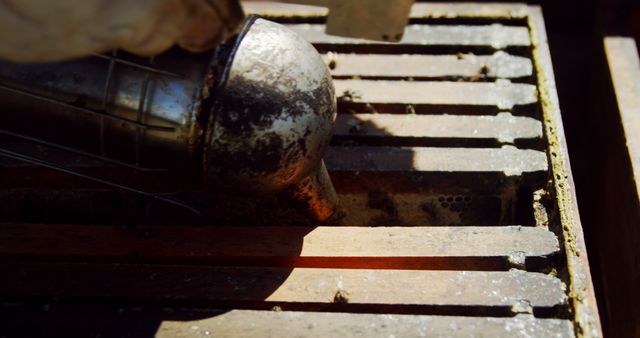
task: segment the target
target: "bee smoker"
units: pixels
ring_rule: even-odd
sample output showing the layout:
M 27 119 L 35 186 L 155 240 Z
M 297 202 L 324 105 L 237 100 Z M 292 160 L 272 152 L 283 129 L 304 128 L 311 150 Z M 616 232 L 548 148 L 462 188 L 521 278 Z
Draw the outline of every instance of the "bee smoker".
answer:
M 257 17 L 249 17 L 237 37 L 210 52 L 195 55 L 175 49 L 147 61 L 115 51 L 78 60 L 49 64 L 16 64 L 0 62 L 0 135 L 71 152 L 101 163 L 107 167 L 124 167 L 143 172 L 169 172 L 175 177 L 198 181 L 205 191 L 229 190 L 253 194 L 270 194 L 285 193 L 304 206 L 316 221 L 327 221 L 336 211 L 336 195 L 322 158 L 331 138 L 336 111 L 336 100 L 329 71 L 313 46 L 283 26 Z M 0 143 L 0 155 L 73 173 L 72 169 L 24 154 L 5 145 Z M 160 200 L 165 197 L 150 194 Z

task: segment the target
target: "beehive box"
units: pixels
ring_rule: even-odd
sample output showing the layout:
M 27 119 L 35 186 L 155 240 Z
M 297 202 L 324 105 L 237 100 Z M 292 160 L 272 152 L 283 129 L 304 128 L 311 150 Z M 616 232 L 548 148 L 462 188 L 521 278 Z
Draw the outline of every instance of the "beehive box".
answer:
M 58 329 L 71 314 L 87 320 L 83 324 L 99 333 L 155 333 L 160 336 L 243 336 L 266 335 L 327 336 L 466 336 L 600 337 L 600 327 L 578 212 L 541 11 L 539 7 L 515 4 L 415 4 L 402 43 L 389 44 L 324 35 L 325 8 L 267 3 L 247 3 L 245 9 L 288 26 L 316 46 L 332 72 L 339 101 L 335 137 L 325 158 L 346 216 L 339 226 L 293 225 L 281 211 L 271 213 L 261 221 L 236 226 L 184 226 L 136 226 L 12 223 L 3 225 L 0 235 L 3 275 L 13 277 L 0 281 L 0 295 L 20 304 L 2 310 L 24 314 Z M 5 180 L 4 196 L 17 196 L 21 191 Z M 215 213 L 222 214 L 227 206 L 221 202 Z M 102 319 L 86 319 L 98 313 Z M 33 305 L 24 299 L 47 304 Z

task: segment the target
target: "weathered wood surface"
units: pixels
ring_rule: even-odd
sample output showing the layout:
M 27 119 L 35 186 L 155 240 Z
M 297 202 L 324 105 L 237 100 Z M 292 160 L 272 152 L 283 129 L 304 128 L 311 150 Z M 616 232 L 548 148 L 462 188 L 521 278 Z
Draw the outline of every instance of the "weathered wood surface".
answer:
M 516 226 L 494 227 L 345 227 L 209 227 L 175 226 L 128 228 L 108 226 L 66 225 L 0 224 L 0 255 L 6 259 L 31 259 L 112 262 L 175 262 L 197 264 L 239 264 L 261 266 L 317 267 L 399 268 L 404 269 L 431 268 L 447 269 L 476 266 L 482 268 L 504 268 L 510 257 L 516 255 L 526 258 L 548 256 L 559 252 L 557 237 L 551 232 L 541 228 Z
M 258 336 L 281 337 L 412 337 L 417 336 L 436 337 L 520 337 L 524 338 L 539 337 L 574 337 L 571 321 L 556 319 L 541 319 L 528 315 L 518 315 L 512 318 L 485 318 L 442 316 L 397 315 L 357 314 L 304 312 L 285 311 L 281 312 L 241 310 L 234 310 L 229 312 L 203 319 L 187 321 L 163 321 L 157 330 L 157 337 L 201 337 L 209 335 L 216 337 L 254 337 Z
M 520 149 L 510 145 L 504 145 L 500 148 L 425 147 L 393 146 L 377 146 L 367 145 L 353 146 L 347 144 L 329 147 L 324 159 L 333 181 L 340 193 L 366 193 L 374 191 L 393 193 L 421 193 L 440 194 L 449 190 L 448 194 L 485 194 L 491 196 L 506 193 L 502 198 L 508 198 L 508 193 L 505 189 L 509 186 L 526 186 L 531 187 L 540 186 L 541 182 L 547 175 L 548 166 L 546 152 L 529 149 Z
M 347 102 L 377 104 L 443 105 L 495 106 L 500 109 L 507 110 L 519 105 L 529 105 L 537 102 L 537 94 L 535 85 L 515 83 L 505 80 L 499 80 L 491 82 L 413 81 L 367 80 L 334 80 L 335 91 L 340 100 Z
M 340 77 L 400 77 L 423 78 L 452 77 L 485 78 L 516 78 L 529 76 L 533 75 L 533 67 L 530 59 L 499 51 L 491 55 L 476 55 L 470 54 L 448 55 L 423 55 L 419 54 L 389 55 L 332 53 L 323 54 L 322 56 L 325 62 L 329 67 L 333 76 Z
M 498 49 L 510 46 L 516 46 L 523 47 L 530 46 L 530 36 L 527 27 L 513 26 L 507 26 L 496 24 L 482 26 L 462 25 L 415 25 L 409 24 L 405 29 L 404 35 L 401 41 L 392 45 L 397 46 L 407 45 L 460 46 L 486 46 Z M 325 33 L 325 26 L 321 24 L 286 24 L 286 27 L 292 30 L 311 43 L 318 45 L 335 45 L 356 44 L 360 45 L 375 44 L 392 44 L 378 41 L 333 36 Z
M 313 312 L 262 310 L 186 309 L 114 305 L 78 304 L 53 304 L 13 303 L 0 305 L 0 315 L 7 320 L 3 321 L 2 334 L 7 337 L 38 337 L 43 336 L 84 337 L 228 337 L 413 337 L 422 335 L 429 337 L 541 337 L 574 337 L 570 320 L 539 318 L 526 314 L 504 317 L 470 317 L 455 315 L 419 315 Z
M 545 135 L 547 139 L 553 187 L 553 193 L 555 197 L 559 217 L 557 226 L 561 226 L 563 246 L 566 250 L 566 260 L 562 262 L 567 265 L 568 279 L 568 292 L 571 296 L 570 301 L 576 333 L 582 337 L 601 337 L 602 335 L 593 284 L 591 280 L 591 273 L 577 201 L 577 196 L 574 183 L 559 103 L 549 45 L 541 6 L 527 6 L 528 23 L 531 29 L 531 38 L 535 47 L 532 51 L 537 79 L 537 83 L 540 88 L 541 113 L 544 120 Z
M 604 39 L 604 45 L 607 52 L 607 58 L 609 65 L 611 79 L 614 86 L 620 117 L 633 174 L 636 179 L 640 178 L 640 61 L 634 39 L 627 38 L 616 38 L 610 37 Z M 637 195 L 640 196 L 640 187 L 636 187 Z
M 598 208 L 594 216 L 593 238 L 597 250 L 588 252 L 598 259 L 600 273 L 595 278 L 600 278 L 603 305 L 600 307 L 604 321 L 605 336 L 614 337 L 640 337 L 640 309 L 637 305 L 640 301 L 640 291 L 638 287 L 640 280 L 640 103 L 640 59 L 635 39 L 620 37 L 606 37 L 603 42 L 610 79 L 604 77 L 600 89 L 603 93 L 603 109 L 598 110 L 597 122 L 599 127 L 599 152 L 593 157 L 604 159 L 594 167 L 602 173 L 590 180 L 590 184 L 597 186 L 592 191 Z
M 344 171 L 363 172 L 367 171 L 382 172 L 400 171 L 405 172 L 494 172 L 503 173 L 508 176 L 520 175 L 529 172 L 547 172 L 547 155 L 541 151 L 525 149 L 519 149 L 512 146 L 504 146 L 500 148 L 448 148 L 426 147 L 349 147 L 330 147 L 325 157 L 325 161 L 330 171 Z
M 323 305 L 333 304 L 346 310 L 350 307 L 365 306 L 368 311 L 391 313 L 408 311 L 420 313 L 420 307 L 427 311 L 449 306 L 460 307 L 500 307 L 504 310 L 525 304 L 534 308 L 550 308 L 567 302 L 563 282 L 547 274 L 517 270 L 488 272 L 480 271 L 441 271 L 292 268 L 244 267 L 216 267 L 194 266 L 61 263 L 15 263 L 0 263 L 3 275 L 13 277 L 0 280 L 0 297 L 24 297 L 91 300 L 180 302 L 188 304 L 208 305 L 222 304 L 226 307 L 270 308 L 275 305 L 286 304 L 288 309 L 313 309 Z
M 456 19 L 469 17 L 474 19 L 481 18 L 494 18 L 517 19 L 527 18 L 528 12 L 527 5 L 519 3 L 493 3 L 489 4 L 471 3 L 414 3 L 410 14 L 410 18 L 431 18 L 438 19 L 445 18 Z M 292 4 L 286 4 L 278 2 L 266 1 L 246 1 L 241 4 L 246 13 L 251 14 L 256 14 L 276 18 L 292 18 L 290 17 L 304 18 L 323 17 L 327 15 L 328 11 L 326 7 Z
M 450 138 L 473 139 L 493 139 L 505 143 L 512 143 L 517 139 L 533 139 L 542 137 L 542 122 L 529 117 L 514 116 L 509 113 L 501 113 L 497 115 L 453 115 L 379 114 L 338 114 L 334 133 L 334 137 L 373 137 L 389 139 L 394 138 Z

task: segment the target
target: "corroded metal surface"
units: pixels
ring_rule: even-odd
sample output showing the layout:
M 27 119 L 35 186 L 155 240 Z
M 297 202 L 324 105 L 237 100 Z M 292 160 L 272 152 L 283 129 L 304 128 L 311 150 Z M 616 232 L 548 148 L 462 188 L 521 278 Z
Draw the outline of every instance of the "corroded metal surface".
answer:
M 218 89 L 221 93 L 215 99 L 209 137 L 210 145 L 207 149 L 207 167 L 210 179 L 223 184 L 239 185 L 254 191 L 280 191 L 307 176 L 318 166 L 331 137 L 336 110 L 336 101 L 329 72 L 314 48 L 294 33 L 264 19 L 257 19 L 246 33 L 234 51 L 233 59 L 224 71 L 224 78 Z

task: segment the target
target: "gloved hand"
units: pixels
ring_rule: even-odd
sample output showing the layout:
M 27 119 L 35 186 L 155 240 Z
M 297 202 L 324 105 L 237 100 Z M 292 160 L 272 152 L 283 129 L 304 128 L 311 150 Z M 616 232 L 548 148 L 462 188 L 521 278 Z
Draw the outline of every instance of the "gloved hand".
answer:
M 18 62 L 35 62 L 56 61 L 85 56 L 92 53 L 108 51 L 117 47 L 142 56 L 150 56 L 160 53 L 175 44 L 192 51 L 200 51 L 214 47 L 228 37 L 236 32 L 243 19 L 243 13 L 237 0 L 5 0 L 0 2 L 0 59 Z

